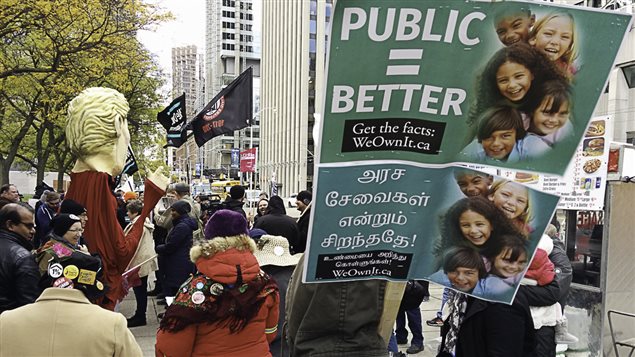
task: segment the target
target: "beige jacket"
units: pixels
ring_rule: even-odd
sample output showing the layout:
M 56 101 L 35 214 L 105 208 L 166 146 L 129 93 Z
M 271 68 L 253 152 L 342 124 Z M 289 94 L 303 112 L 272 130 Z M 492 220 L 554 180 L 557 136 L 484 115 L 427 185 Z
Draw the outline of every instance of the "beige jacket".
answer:
M 58 356 L 62 357 L 83 356 L 143 356 L 141 349 L 127 326 L 126 318 L 121 314 L 112 312 L 90 303 L 81 291 L 73 289 L 47 288 L 35 303 L 2 313 L 0 317 L 0 357 L 27 356 Z
M 154 226 L 147 217 L 144 223 L 143 233 L 133 257 L 125 270 L 126 271 L 134 267 L 152 257 L 155 256 L 153 234 Z M 139 268 L 139 277 L 143 277 L 147 276 L 152 272 L 158 270 L 158 262 L 156 257 L 143 265 Z M 134 224 L 140 216 L 137 216 L 128 224 L 124 230 L 124 234 L 127 235 L 132 228 Z

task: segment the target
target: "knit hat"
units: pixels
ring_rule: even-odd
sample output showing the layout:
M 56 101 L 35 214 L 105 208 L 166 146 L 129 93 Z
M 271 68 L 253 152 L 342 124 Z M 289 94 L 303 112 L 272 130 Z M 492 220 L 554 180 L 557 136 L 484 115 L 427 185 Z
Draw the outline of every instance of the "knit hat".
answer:
M 223 209 L 213 214 L 208 221 L 204 231 L 206 239 L 212 239 L 218 237 L 228 237 L 240 235 L 249 235 L 247 221 L 242 214 L 231 210 Z
M 257 249 L 254 254 L 260 266 L 272 265 L 275 266 L 296 266 L 302 254 L 290 255 L 289 243 L 287 239 L 281 236 L 264 235 L 256 241 Z
M 230 197 L 233 199 L 237 200 L 244 197 L 245 195 L 245 189 L 243 186 L 237 185 L 235 185 L 230 188 Z
M 254 239 L 256 240 L 260 238 L 262 236 L 267 234 L 268 233 L 264 230 L 259 228 L 251 228 L 253 229 L 249 230 L 249 236 Z
M 86 208 L 80 204 L 73 200 L 69 199 L 66 199 L 62 201 L 60 208 L 60 213 L 74 214 L 74 215 L 78 216 L 82 214 L 87 212 Z
M 307 204 L 312 201 L 312 196 L 311 192 L 304 190 L 298 193 L 296 197 L 297 200 Z
M 132 191 L 127 191 L 129 192 L 125 192 L 125 193 L 123 196 L 124 201 L 126 202 L 133 199 L 137 199 L 138 197 L 137 193 Z
M 185 201 L 181 200 L 174 202 L 169 208 L 175 211 L 181 215 L 187 215 L 190 211 L 191 213 L 191 207 L 189 203 Z
M 103 283 L 99 280 L 103 274 L 102 269 L 101 261 L 99 257 L 90 255 L 79 251 L 74 251 L 64 245 L 58 242 L 51 245 L 47 250 L 52 257 L 48 264 L 47 271 L 40 281 L 41 288 L 55 287 L 60 288 L 73 288 L 83 291 L 87 298 L 93 300 L 105 294 L 106 288 Z
M 74 223 L 80 222 L 80 218 L 73 214 L 62 213 L 53 217 L 51 223 L 53 227 L 53 232 L 58 236 L 62 237 L 70 228 Z

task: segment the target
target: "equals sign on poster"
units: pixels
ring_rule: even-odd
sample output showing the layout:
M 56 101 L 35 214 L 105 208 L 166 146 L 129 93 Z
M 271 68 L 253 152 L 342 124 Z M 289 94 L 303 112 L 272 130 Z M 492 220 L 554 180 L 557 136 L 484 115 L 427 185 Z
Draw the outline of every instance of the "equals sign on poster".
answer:
M 423 49 L 390 49 L 389 60 L 393 61 L 404 60 L 421 60 L 423 55 Z M 415 75 L 415 76 L 419 74 L 420 65 L 403 65 L 388 65 L 386 71 L 386 76 L 403 75 Z

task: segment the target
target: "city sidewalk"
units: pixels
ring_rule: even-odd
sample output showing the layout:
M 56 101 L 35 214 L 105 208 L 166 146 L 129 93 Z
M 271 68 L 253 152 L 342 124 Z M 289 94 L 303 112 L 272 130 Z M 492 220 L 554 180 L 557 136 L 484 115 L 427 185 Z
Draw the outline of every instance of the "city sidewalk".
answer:
M 440 305 L 441 296 L 443 289 L 437 285 L 430 284 L 430 290 L 431 296 L 429 301 L 425 302 L 421 305 L 425 347 L 424 351 L 408 356 L 424 357 L 435 356 L 438 345 L 439 328 L 427 326 L 424 321 L 433 318 Z M 154 347 L 159 321 L 157 314 L 165 310 L 164 306 L 156 305 L 156 297 L 148 297 L 148 306 L 146 315 L 147 325 L 133 328 L 131 330 L 142 349 L 145 356 L 154 356 Z M 136 305 L 134 294 L 131 289 L 129 293 L 119 306 L 119 312 L 128 318 L 134 314 Z M 400 351 L 405 352 L 409 345 L 399 345 Z M 154 281 L 154 277 L 150 276 L 149 281 Z
M 415 357 L 432 357 L 436 356 L 438 347 L 440 342 L 439 332 L 440 328 L 427 326 L 425 321 L 434 318 L 440 306 L 443 289 L 441 286 L 431 283 L 429 289 L 431 295 L 429 301 L 421 303 L 421 307 L 425 349 L 421 352 L 416 354 L 407 355 Z M 148 297 L 147 320 L 147 325 L 139 327 L 131 328 L 131 330 L 142 349 L 145 356 L 149 357 L 154 356 L 154 347 L 159 321 L 157 314 L 164 311 L 166 307 L 156 304 L 156 297 Z M 136 304 L 133 293 L 131 289 L 129 295 L 123 300 L 119 306 L 119 312 L 128 317 L 133 316 Z M 589 356 L 588 352 L 568 352 L 559 354 L 557 356 L 576 357 Z M 410 344 L 399 345 L 399 350 L 405 353 Z M 153 275 L 151 275 L 148 281 L 154 281 Z M 409 335 L 409 340 L 413 337 Z

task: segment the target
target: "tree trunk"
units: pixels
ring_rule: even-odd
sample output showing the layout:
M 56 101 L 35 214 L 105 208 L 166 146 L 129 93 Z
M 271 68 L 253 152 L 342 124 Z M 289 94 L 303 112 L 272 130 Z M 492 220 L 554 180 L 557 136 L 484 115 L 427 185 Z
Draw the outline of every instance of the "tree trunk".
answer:
M 65 172 L 63 169 L 58 171 L 57 180 L 58 184 L 56 188 L 57 191 L 65 190 L 64 183 L 64 176 Z
M 9 174 L 11 164 L 7 165 L 5 159 L 0 156 L 0 185 L 4 185 L 5 184 L 10 183 Z

